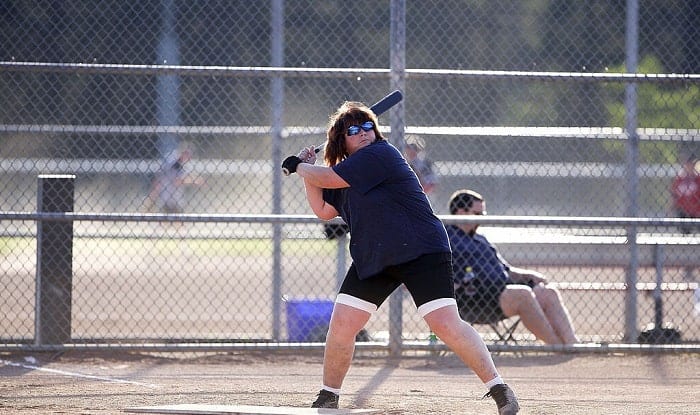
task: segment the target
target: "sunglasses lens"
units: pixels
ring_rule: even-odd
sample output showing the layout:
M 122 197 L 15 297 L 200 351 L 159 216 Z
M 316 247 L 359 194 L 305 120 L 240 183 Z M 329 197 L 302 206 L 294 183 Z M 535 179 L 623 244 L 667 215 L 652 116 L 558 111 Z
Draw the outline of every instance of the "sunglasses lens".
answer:
M 373 129 L 374 125 L 375 124 L 371 121 L 366 121 L 361 125 L 359 126 L 355 125 L 348 127 L 347 132 L 347 136 L 351 136 L 355 135 L 359 133 L 361 129 L 365 131 L 369 131 Z

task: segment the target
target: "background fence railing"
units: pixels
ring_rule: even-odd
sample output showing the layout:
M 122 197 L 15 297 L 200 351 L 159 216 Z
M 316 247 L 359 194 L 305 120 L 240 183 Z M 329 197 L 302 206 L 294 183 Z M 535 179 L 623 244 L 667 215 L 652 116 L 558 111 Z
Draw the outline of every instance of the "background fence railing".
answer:
M 15 294 L 2 305 L 7 318 L 2 322 L 5 346 L 55 347 L 62 344 L 130 347 L 157 344 L 201 344 L 241 343 L 266 347 L 319 340 L 327 322 L 330 304 L 347 264 L 347 239 L 325 240 L 316 217 L 305 215 L 254 215 L 62 213 L 2 212 L 2 221 L 28 226 L 23 234 L 14 235 L 4 272 L 8 275 L 8 265 L 37 258 L 37 270 L 5 281 Z M 558 276 L 553 278 L 572 314 L 577 331 L 583 341 L 600 344 L 637 342 L 636 338 L 625 340 L 629 319 L 624 310 L 631 297 L 635 313 L 631 330 L 654 327 L 680 330 L 683 342 L 676 346 L 686 348 L 700 339 L 698 284 L 694 280 L 698 238 L 675 234 L 668 229 L 699 221 L 688 219 L 619 218 L 503 217 L 457 218 L 448 215 L 440 217 L 447 223 L 482 222 L 483 232 L 491 237 L 512 260 Z M 394 339 L 404 349 L 424 347 L 429 335 L 426 325 L 418 319 L 408 296 L 399 291 L 400 315 L 393 315 L 389 306 L 377 313 L 367 328 L 371 341 L 389 344 L 392 324 L 401 339 Z M 275 246 L 280 246 L 284 272 L 280 279 L 273 278 Z M 525 329 L 517 332 L 521 347 L 534 348 L 537 342 Z M 625 235 L 630 226 L 638 229 L 636 244 L 631 245 Z M 274 244 L 274 225 L 282 225 L 282 244 Z M 69 226 L 69 230 L 46 231 L 49 224 Z M 630 272 L 637 276 L 634 287 L 623 283 Z M 482 334 L 493 343 L 498 339 L 486 326 Z M 72 251 L 65 248 L 65 240 L 71 240 Z M 33 223 L 43 224 L 35 233 Z M 210 235 L 215 228 L 219 236 Z
M 0 249 L 2 288 L 0 311 L 7 316 L 0 331 L 2 344 L 36 344 L 37 278 L 42 269 L 71 277 L 70 341 L 120 343 L 158 339 L 170 341 L 286 341 L 286 299 L 327 300 L 333 297 L 339 279 L 350 260 L 342 246 L 346 239 L 325 240 L 323 226 L 309 215 L 301 181 L 280 176 L 280 160 L 305 145 L 322 143 L 328 115 L 346 98 L 371 103 L 397 87 L 404 92 L 404 101 L 379 119 L 391 142 L 402 148 L 408 139 L 422 144 L 421 157 L 430 160 L 439 180 L 429 195 L 436 213 L 445 216 L 450 193 L 467 187 L 484 194 L 493 217 L 528 217 L 530 222 L 485 224 L 483 228 L 513 263 L 535 268 L 562 285 L 567 302 L 575 304 L 574 320 L 584 339 L 596 342 L 634 341 L 647 322 L 653 322 L 656 277 L 662 274 L 664 286 L 664 320 L 679 325 L 685 342 L 698 343 L 698 318 L 693 297 L 698 265 L 697 218 L 680 219 L 669 190 L 686 160 L 700 154 L 700 14 L 694 1 L 667 2 L 530 0 L 519 2 L 452 0 L 438 4 L 397 0 L 225 2 L 150 1 L 44 2 L 9 1 L 0 5 L 0 172 Z M 40 262 L 40 223 L 57 221 L 38 204 L 39 175 L 74 175 L 71 213 L 71 239 L 45 249 L 71 253 L 70 274 L 62 263 Z M 404 342 L 423 339 L 424 324 L 408 312 L 400 325 Z M 390 307 L 387 303 L 369 329 L 376 339 L 388 339 Z M 585 226 L 575 221 L 580 217 L 608 220 Z M 402 314 L 412 306 L 400 299 Z

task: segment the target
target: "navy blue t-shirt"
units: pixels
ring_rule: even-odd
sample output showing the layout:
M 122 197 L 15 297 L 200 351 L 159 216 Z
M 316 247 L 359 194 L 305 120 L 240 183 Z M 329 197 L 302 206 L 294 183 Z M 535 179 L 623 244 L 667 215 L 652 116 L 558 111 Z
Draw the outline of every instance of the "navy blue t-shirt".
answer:
M 505 286 L 509 281 L 509 272 L 510 266 L 494 246 L 482 235 L 475 233 L 471 235 L 454 225 L 447 225 L 446 228 L 452 250 L 454 277 L 457 282 L 475 284 L 480 287 Z
M 379 140 L 357 151 L 334 167 L 334 171 L 351 186 L 341 189 L 323 189 L 323 199 L 336 208 L 349 227 L 351 236 L 350 252 L 361 280 L 376 274 L 388 266 L 401 264 L 425 254 L 451 252 L 444 226 L 435 214 L 415 174 L 399 151 L 387 141 Z

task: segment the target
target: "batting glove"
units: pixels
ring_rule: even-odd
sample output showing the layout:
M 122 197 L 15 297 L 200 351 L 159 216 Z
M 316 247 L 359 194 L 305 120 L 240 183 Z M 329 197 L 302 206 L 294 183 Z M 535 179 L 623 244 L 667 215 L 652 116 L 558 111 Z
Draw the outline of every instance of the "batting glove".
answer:
M 289 175 L 296 172 L 297 166 L 303 161 L 297 156 L 289 156 L 283 161 L 282 166 L 282 170 L 285 175 Z

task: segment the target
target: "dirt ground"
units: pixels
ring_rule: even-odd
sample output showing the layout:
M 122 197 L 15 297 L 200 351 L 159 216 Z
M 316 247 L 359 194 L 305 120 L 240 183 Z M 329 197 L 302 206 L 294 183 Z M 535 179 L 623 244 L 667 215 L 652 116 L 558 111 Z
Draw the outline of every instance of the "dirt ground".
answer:
M 125 414 L 125 408 L 172 404 L 252 405 L 308 407 L 320 386 L 322 351 L 297 351 L 293 352 L 161 353 L 144 354 L 119 352 L 14 353 L 0 354 L 0 412 L 7 414 Z M 501 374 L 518 394 L 523 414 L 697 414 L 700 410 L 700 360 L 697 354 L 538 354 L 516 355 L 504 353 L 493 356 Z M 382 409 L 387 414 L 496 414 L 494 401 L 480 398 L 485 391 L 479 380 L 452 355 L 441 356 L 411 356 L 397 360 L 377 355 L 357 356 L 344 385 L 340 407 Z

